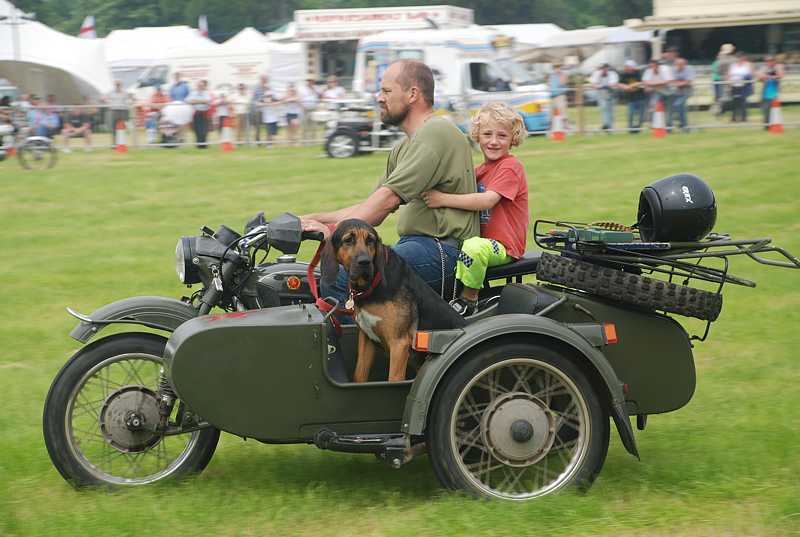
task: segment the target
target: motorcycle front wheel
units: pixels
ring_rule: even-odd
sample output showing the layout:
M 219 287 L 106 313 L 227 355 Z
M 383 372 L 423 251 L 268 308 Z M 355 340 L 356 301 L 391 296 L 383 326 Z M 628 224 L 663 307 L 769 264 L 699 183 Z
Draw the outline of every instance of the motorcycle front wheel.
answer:
M 207 466 L 216 448 L 220 432 L 213 427 L 165 437 L 154 429 L 159 419 L 157 393 L 166 339 L 158 335 L 145 333 L 125 333 L 110 336 L 84 347 L 69 360 L 56 377 L 46 398 L 43 417 L 45 443 L 52 462 L 64 478 L 75 486 L 107 485 L 120 486 L 142 485 L 199 472 Z

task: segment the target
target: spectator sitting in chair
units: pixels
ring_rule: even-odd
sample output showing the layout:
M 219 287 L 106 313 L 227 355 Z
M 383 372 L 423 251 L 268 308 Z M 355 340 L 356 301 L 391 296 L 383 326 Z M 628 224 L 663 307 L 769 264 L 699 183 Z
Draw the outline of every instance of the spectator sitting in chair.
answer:
M 83 138 L 85 143 L 85 149 L 89 150 L 91 146 L 91 119 L 87 109 L 82 108 L 71 108 L 67 114 L 65 123 L 62 132 L 64 139 L 64 153 L 70 153 L 69 144 L 71 138 Z M 86 104 L 86 100 L 84 97 L 84 104 Z

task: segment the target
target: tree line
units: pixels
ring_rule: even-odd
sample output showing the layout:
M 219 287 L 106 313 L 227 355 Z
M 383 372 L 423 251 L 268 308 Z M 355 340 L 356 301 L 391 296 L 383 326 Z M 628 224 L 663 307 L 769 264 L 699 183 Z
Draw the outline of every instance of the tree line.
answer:
M 35 12 L 38 21 L 65 33 L 77 36 L 82 20 L 88 15 L 95 15 L 97 36 L 103 37 L 113 30 L 149 26 L 186 25 L 196 27 L 199 15 L 207 15 L 210 38 L 222 42 L 249 25 L 263 32 L 276 30 L 293 19 L 293 12 L 298 9 L 315 9 L 389 7 L 417 5 L 446 4 L 474 9 L 476 23 L 481 25 L 498 24 L 553 23 L 567 29 L 581 28 L 593 25 L 619 25 L 627 18 L 640 18 L 652 14 L 652 0 L 454 0 L 428 3 L 411 0 L 69 0 L 15 0 L 16 6 L 26 12 Z

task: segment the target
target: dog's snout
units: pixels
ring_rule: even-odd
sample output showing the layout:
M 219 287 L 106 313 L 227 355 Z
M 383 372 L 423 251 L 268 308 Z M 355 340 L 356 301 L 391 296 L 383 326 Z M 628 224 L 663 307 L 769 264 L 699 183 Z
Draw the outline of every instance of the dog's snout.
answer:
M 357 264 L 361 267 L 366 267 L 370 265 L 372 260 L 369 256 L 359 256 L 356 260 Z

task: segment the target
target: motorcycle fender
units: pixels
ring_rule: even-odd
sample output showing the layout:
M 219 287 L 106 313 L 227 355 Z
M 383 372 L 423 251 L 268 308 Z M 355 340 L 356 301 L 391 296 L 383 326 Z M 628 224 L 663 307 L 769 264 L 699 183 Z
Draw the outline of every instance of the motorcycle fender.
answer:
M 137 324 L 171 332 L 184 322 L 197 316 L 197 310 L 190 305 L 176 299 L 156 296 L 139 296 L 120 300 L 104 306 L 94 311 L 88 317 L 80 316 L 81 321 L 70 331 L 70 336 L 82 343 L 86 343 L 108 324 L 124 323 Z
M 460 359 L 478 345 L 493 339 L 500 339 L 505 336 L 543 338 L 557 341 L 574 349 L 598 374 L 606 388 L 610 405 L 609 411 L 615 423 L 626 450 L 634 456 L 639 457 L 632 428 L 625 407 L 623 384 L 602 352 L 569 325 L 545 317 L 522 314 L 507 314 L 488 318 L 471 324 L 463 329 L 463 334 L 454 341 L 439 355 L 431 354 L 420 369 L 406 401 L 402 431 L 416 436 L 424 433 L 430 405 L 437 388 L 442 379 L 452 367 L 456 367 Z

